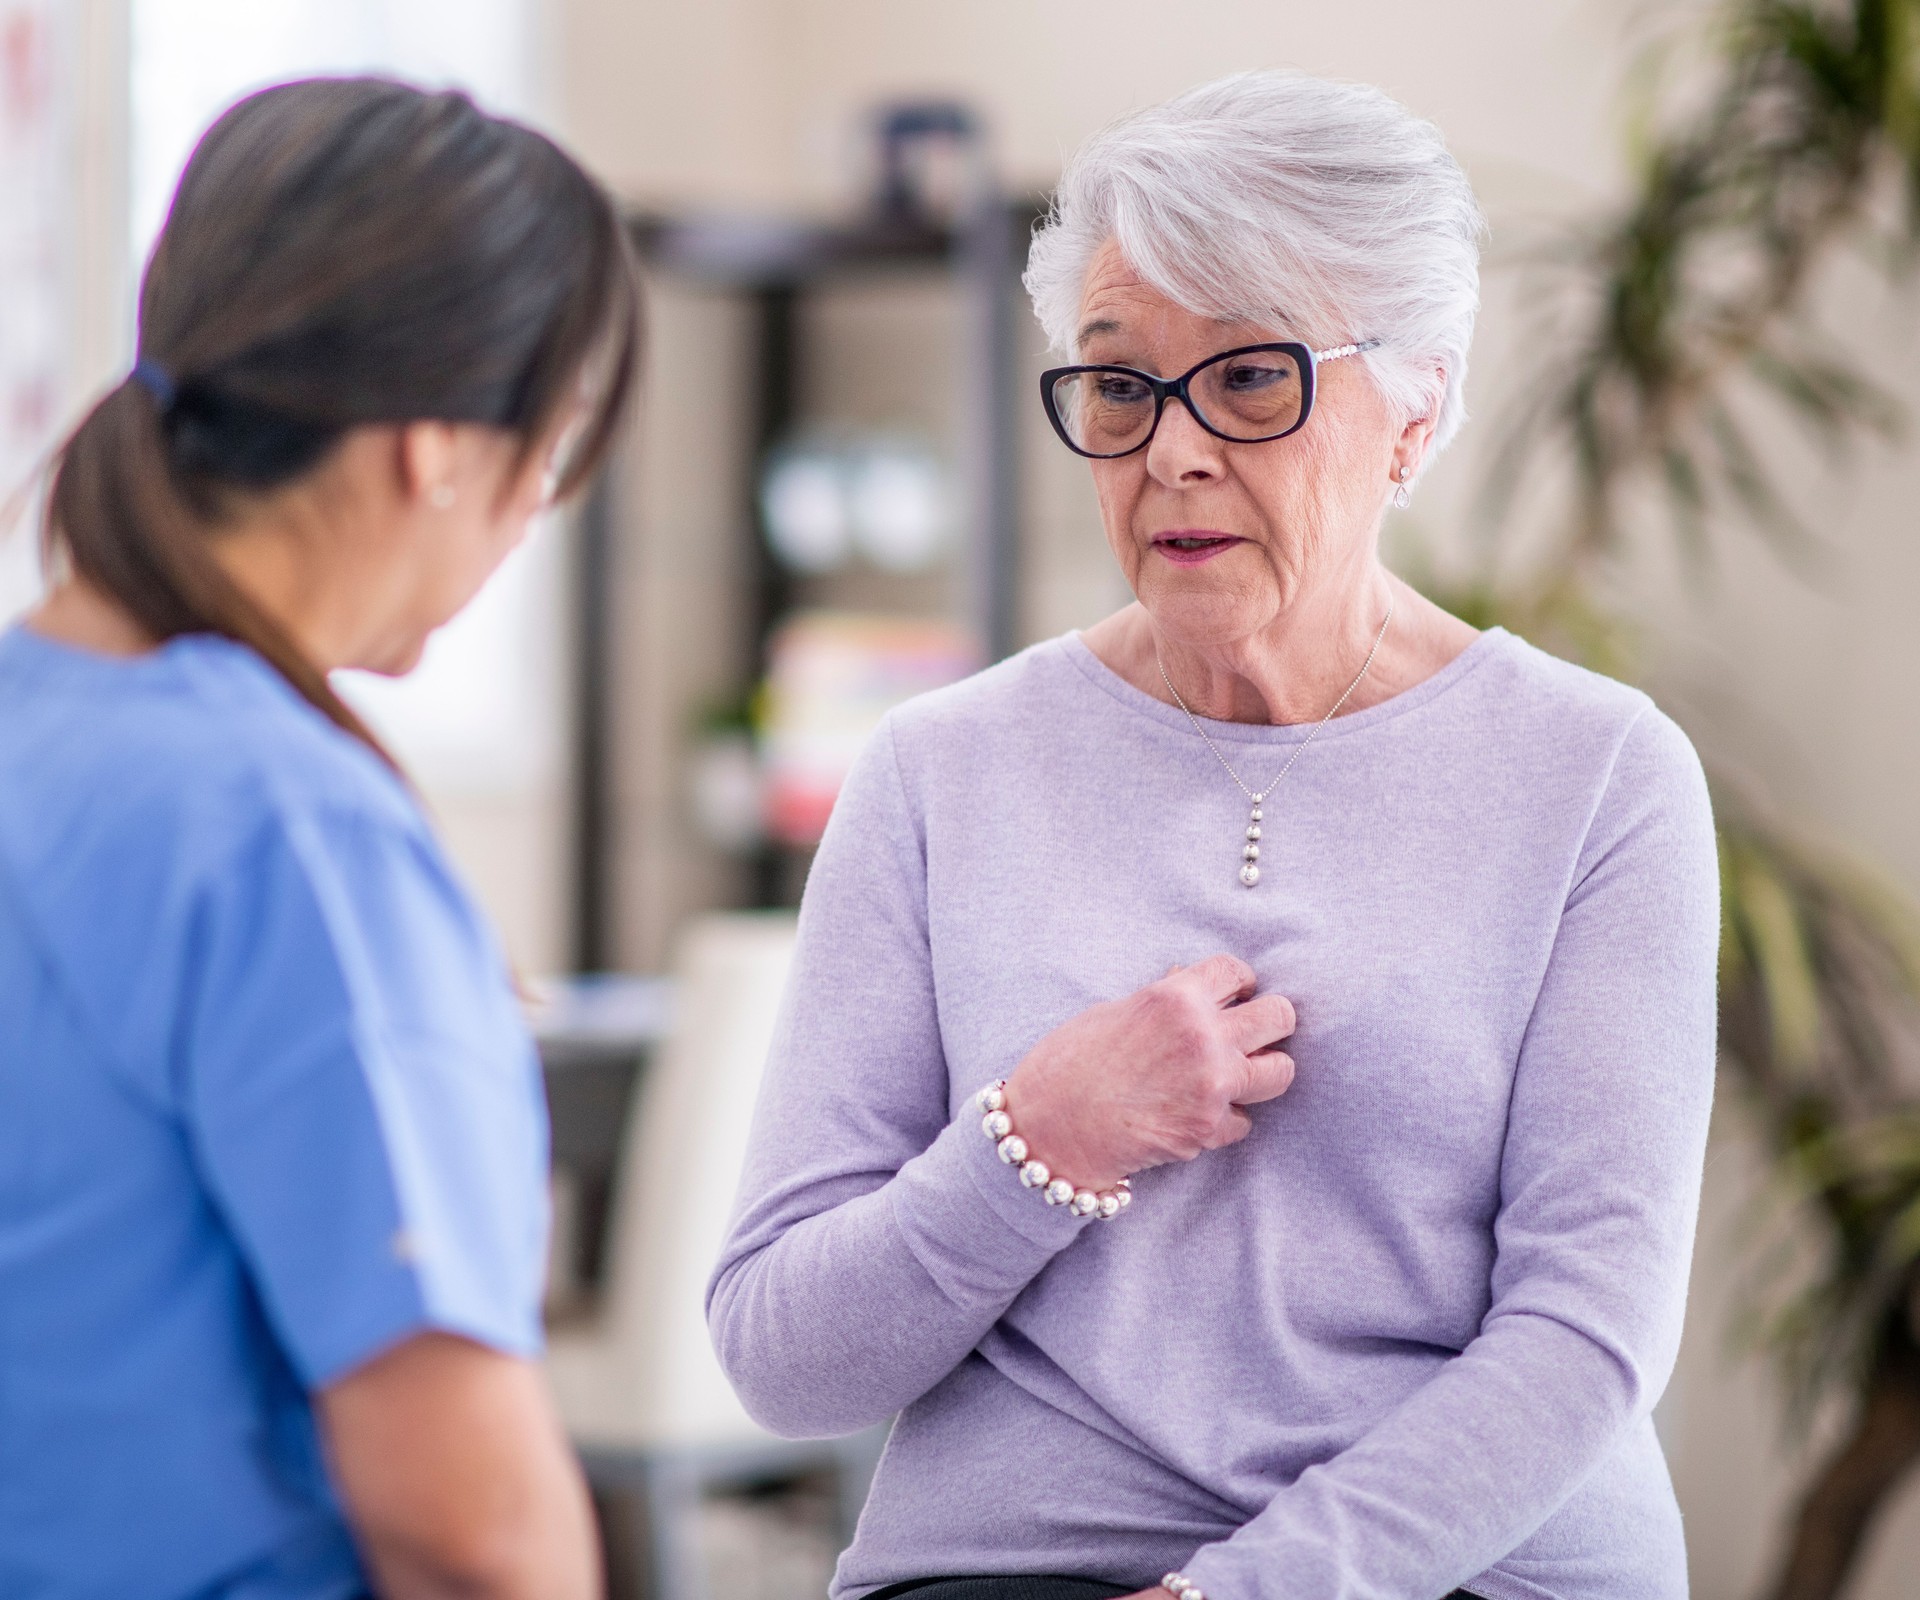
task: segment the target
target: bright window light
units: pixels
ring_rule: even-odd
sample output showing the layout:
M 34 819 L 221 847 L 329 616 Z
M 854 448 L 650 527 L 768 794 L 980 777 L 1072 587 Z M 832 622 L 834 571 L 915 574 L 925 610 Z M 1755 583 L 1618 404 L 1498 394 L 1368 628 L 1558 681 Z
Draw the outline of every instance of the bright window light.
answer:
M 133 160 L 131 178 L 135 259 L 143 260 L 164 215 L 175 181 L 198 136 L 220 111 L 249 91 L 288 79 L 329 74 L 386 73 L 429 86 L 459 85 L 491 109 L 518 116 L 528 112 L 535 82 L 530 0 L 132 0 Z

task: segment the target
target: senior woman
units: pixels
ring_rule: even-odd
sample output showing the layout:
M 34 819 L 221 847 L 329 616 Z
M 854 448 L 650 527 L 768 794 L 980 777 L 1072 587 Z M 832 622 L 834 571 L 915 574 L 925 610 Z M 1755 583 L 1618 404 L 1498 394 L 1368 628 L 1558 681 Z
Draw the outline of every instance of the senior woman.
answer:
M 824 1436 L 898 1417 L 834 1596 L 923 1591 L 920 1600 L 1043 1600 L 1171 1591 L 1198 1600 L 1652 1600 L 1686 1593 L 1680 1520 L 1651 1418 L 1679 1338 L 1713 1070 L 1716 871 L 1706 788 L 1686 738 L 1640 694 L 1442 613 L 1381 567 L 1380 522 L 1456 429 L 1477 288 L 1478 209 L 1437 133 L 1375 90 L 1265 72 L 1204 87 L 1099 134 L 1070 165 L 1027 275 L 1043 325 L 1073 362 L 1044 381 L 1054 428 L 1090 464 L 1107 537 L 1139 603 L 892 714 L 846 786 L 808 884 L 792 986 L 761 1096 L 740 1207 L 709 1295 L 716 1348 L 750 1412 L 778 1433 Z

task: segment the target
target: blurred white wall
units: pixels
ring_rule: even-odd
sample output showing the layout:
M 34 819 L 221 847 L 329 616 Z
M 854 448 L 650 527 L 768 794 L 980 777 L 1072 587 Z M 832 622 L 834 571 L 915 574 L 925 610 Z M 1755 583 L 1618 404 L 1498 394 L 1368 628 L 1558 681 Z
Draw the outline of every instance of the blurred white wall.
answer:
M 1494 252 L 1469 398 L 1484 416 L 1423 485 L 1406 529 L 1445 548 L 1465 523 L 1492 411 L 1520 335 L 1512 278 L 1498 267 L 1544 218 L 1587 214 L 1623 189 L 1621 92 L 1640 43 L 1679 11 L 1630 0 L 1482 0 L 1469 8 L 1393 0 L 1186 0 L 974 0 L 963 6 L 881 0 L 709 0 L 698 6 L 555 0 L 554 80 L 560 124 L 584 155 L 630 199 L 652 205 L 841 207 L 861 189 L 860 120 L 873 101 L 906 93 L 959 94 L 988 114 L 1003 172 L 1014 185 L 1044 191 L 1079 140 L 1120 113 L 1234 69 L 1285 65 L 1377 83 L 1440 125 L 1473 178 L 1494 226 Z M 1703 591 L 1676 580 L 1657 526 L 1629 583 L 1656 625 L 1654 681 L 1721 761 L 1755 771 L 1797 814 L 1887 863 L 1919 890 L 1920 648 L 1907 614 L 1920 576 L 1920 545 L 1908 536 L 1920 457 L 1869 449 L 1844 481 L 1810 472 L 1799 487 L 1838 551 L 1818 592 L 1789 577 L 1748 537 L 1730 541 L 1718 579 Z M 1662 1417 L 1692 1537 L 1695 1592 L 1704 1600 L 1745 1600 L 1772 1558 L 1795 1464 L 1765 1371 L 1726 1352 L 1737 1252 L 1733 1239 L 1753 1165 L 1738 1137 L 1720 1137 L 1712 1160 L 1688 1345 Z M 1029 465 L 1029 634 L 1090 622 L 1114 601 L 1085 479 L 1048 455 Z M 1861 281 L 1836 288 L 1834 312 L 1887 381 L 1920 403 L 1912 362 L 1915 306 Z M 1920 1483 L 1912 1484 L 1878 1534 L 1853 1600 L 1912 1600 L 1920 1567 Z M 655 632 L 641 647 L 657 659 L 675 656 L 677 640 Z M 651 629 L 673 625 L 656 607 Z
M 125 0 L 130 7 L 132 116 L 136 135 L 131 148 L 131 219 L 134 260 L 143 259 L 162 220 L 182 164 L 213 115 L 249 90 L 293 76 L 361 72 L 389 73 L 427 84 L 457 84 L 494 108 L 523 115 L 537 104 L 541 74 L 540 23 L 530 0 L 189 0 Z

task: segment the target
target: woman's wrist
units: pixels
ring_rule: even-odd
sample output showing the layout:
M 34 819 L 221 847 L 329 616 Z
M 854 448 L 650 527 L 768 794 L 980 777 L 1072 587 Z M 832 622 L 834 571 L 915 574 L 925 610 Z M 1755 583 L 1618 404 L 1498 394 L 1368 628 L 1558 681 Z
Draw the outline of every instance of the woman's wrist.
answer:
M 1004 1082 L 1005 1108 L 1032 1149 L 1042 1154 L 1048 1165 L 1071 1176 L 1078 1185 L 1098 1190 L 1113 1187 L 1131 1175 L 1096 1150 L 1082 1137 L 1086 1122 L 1084 1105 L 1076 1106 L 1072 1094 L 1063 1094 L 1061 1083 L 1041 1081 L 1031 1070 L 1020 1070 Z
M 1016 1129 L 1009 1104 L 1006 1080 L 999 1080 L 983 1088 L 976 1097 L 976 1107 L 982 1114 L 982 1132 L 994 1141 L 1001 1161 L 1016 1169 L 1022 1185 L 1038 1190 L 1048 1205 L 1066 1205 L 1077 1216 L 1112 1220 L 1132 1202 L 1130 1180 L 1125 1177 L 1099 1189 L 1079 1184 L 1051 1167 L 1035 1151 L 1025 1136 Z

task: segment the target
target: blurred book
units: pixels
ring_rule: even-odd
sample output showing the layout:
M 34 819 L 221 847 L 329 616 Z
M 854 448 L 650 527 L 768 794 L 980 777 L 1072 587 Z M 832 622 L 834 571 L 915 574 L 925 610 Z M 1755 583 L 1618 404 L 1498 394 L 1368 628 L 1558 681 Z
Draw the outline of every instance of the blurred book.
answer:
M 804 847 L 818 842 L 841 786 L 862 747 L 888 711 L 905 700 L 965 677 L 982 665 L 980 645 L 966 629 L 944 620 L 831 612 L 807 612 L 790 617 L 774 634 L 759 720 L 768 832 L 781 843 Z

